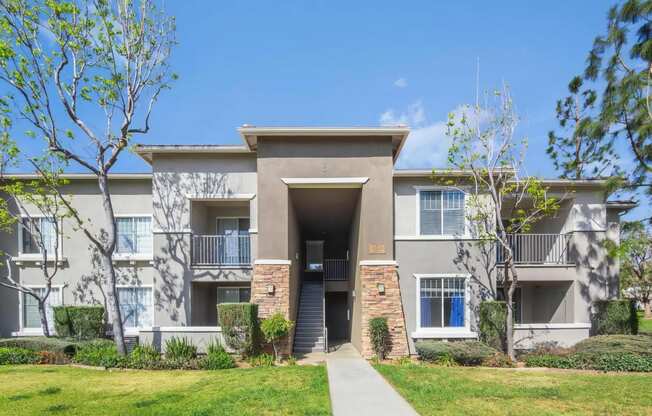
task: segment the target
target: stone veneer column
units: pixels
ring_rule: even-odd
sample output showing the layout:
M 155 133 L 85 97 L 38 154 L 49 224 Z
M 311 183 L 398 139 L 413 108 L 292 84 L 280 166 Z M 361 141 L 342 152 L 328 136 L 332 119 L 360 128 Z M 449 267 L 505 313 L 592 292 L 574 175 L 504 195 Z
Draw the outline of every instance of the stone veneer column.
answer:
M 284 260 L 256 260 L 254 266 L 251 284 L 251 302 L 258 305 L 258 316 L 262 319 L 270 316 L 277 312 L 283 314 L 287 319 L 291 319 L 289 315 L 290 311 L 290 261 Z M 289 338 L 280 345 L 280 352 L 285 355 L 290 354 L 292 350 L 293 331 L 292 330 Z M 274 285 L 274 291 L 271 295 L 267 289 L 269 285 Z
M 369 320 L 376 317 L 383 317 L 387 318 L 392 350 L 387 355 L 393 357 L 409 355 L 406 330 L 397 271 L 396 273 L 396 263 L 391 261 L 360 261 L 361 296 L 362 354 L 364 358 L 371 358 L 374 354 L 369 333 Z M 385 294 L 379 293 L 378 286 L 379 282 L 385 285 Z

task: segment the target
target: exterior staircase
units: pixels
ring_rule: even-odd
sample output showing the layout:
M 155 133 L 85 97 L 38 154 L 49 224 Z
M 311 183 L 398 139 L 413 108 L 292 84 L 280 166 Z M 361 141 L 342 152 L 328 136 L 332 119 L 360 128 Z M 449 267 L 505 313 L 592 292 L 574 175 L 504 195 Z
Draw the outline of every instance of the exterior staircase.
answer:
M 305 280 L 302 284 L 299 302 L 299 307 L 294 338 L 294 345 L 293 349 L 294 353 L 301 353 L 320 352 L 324 351 L 324 310 L 323 281 L 315 281 Z

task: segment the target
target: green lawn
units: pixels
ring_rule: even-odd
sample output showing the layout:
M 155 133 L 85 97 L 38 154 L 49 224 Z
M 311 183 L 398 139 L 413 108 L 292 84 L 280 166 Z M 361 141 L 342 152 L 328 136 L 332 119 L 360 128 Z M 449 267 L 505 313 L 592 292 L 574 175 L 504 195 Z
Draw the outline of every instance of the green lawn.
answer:
M 401 366 L 389 365 L 374 366 L 414 407 L 422 415 L 556 415 L 560 414 L 583 415 L 587 414 L 614 415 L 652 415 L 652 375 L 638 374 L 599 374 L 554 370 L 521 370 L 453 367 L 449 368 L 420 365 Z
M 274 415 L 280 414 L 295 415 L 330 415 L 330 404 L 325 366 L 299 366 L 272 368 L 237 369 L 216 371 L 103 371 L 62 366 L 0 366 L 0 415 L 102 415 L 106 414 L 125 415 L 136 414 L 140 415 L 171 414 L 196 415 Z
M 643 312 L 639 311 L 638 313 L 639 323 L 639 333 L 645 333 L 652 334 L 652 319 L 645 319 L 643 316 Z

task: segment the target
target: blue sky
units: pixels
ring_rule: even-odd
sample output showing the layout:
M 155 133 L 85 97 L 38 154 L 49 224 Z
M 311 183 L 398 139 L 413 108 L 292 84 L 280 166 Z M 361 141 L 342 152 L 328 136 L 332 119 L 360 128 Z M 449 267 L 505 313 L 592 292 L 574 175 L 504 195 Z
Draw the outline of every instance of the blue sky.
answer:
M 475 100 L 476 61 L 480 59 L 480 88 L 489 89 L 508 83 L 522 120 L 519 132 L 529 138 L 527 174 L 551 177 L 556 175 L 545 151 L 548 131 L 557 126 L 554 112 L 556 100 L 565 95 L 569 79 L 583 70 L 585 59 L 594 37 L 605 29 L 607 11 L 613 1 L 596 0 L 543 2 L 511 1 L 490 2 L 482 1 L 289 1 L 271 2 L 183 0 L 166 2 L 167 12 L 177 17 L 178 45 L 173 53 L 172 66 L 181 78 L 160 99 L 153 113 L 151 132 L 137 141 L 150 144 L 241 143 L 235 128 L 245 123 L 256 125 L 377 125 L 383 121 L 406 121 L 414 128 L 400 163 L 400 167 L 442 167 L 447 146 L 442 124 L 452 109 Z M 118 171 L 149 171 L 149 167 L 137 157 L 129 154 L 118 166 Z

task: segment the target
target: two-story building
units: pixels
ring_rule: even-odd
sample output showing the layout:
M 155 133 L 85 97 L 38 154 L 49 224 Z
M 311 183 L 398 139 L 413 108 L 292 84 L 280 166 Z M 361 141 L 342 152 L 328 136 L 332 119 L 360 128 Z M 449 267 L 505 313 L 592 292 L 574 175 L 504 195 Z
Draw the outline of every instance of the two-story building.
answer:
M 388 317 L 394 355 L 413 353 L 415 340 L 476 338 L 479 302 L 501 295 L 495 280 L 502 256 L 494 248 L 481 247 L 469 221 L 464 172 L 443 171 L 439 174 L 459 179 L 460 186 L 442 186 L 433 181 L 433 170 L 396 170 L 393 166 L 410 131 L 405 127 L 343 128 L 263 127 L 244 126 L 238 130 L 245 144 L 238 146 L 206 145 L 140 145 L 135 150 L 151 167 L 151 174 L 114 174 L 109 181 L 120 234 L 114 261 L 120 277 L 119 297 L 127 334 L 160 346 L 169 336 L 187 336 L 200 345 L 221 333 L 216 305 L 222 302 L 255 302 L 262 318 L 278 311 L 297 323 L 285 352 L 321 351 L 328 342 L 351 342 L 365 357 L 372 355 L 368 334 L 368 319 L 378 316 Z M 539 222 L 531 233 L 512 236 L 521 282 L 516 296 L 517 344 L 524 349 L 544 340 L 570 345 L 590 335 L 592 302 L 618 295 L 618 264 L 608 257 L 602 243 L 607 238 L 618 239 L 620 213 L 632 208 L 632 204 L 607 202 L 603 180 L 547 180 L 548 192 L 564 196 L 559 212 Z M 66 218 L 60 248 L 61 266 L 49 304 L 103 303 L 97 262 L 85 236 Z M 31 298 L 0 287 L 0 336 L 37 334 L 40 330 L 36 307 Z M 14 276 L 35 287 L 42 285 L 37 248 L 18 227 L 13 234 L 2 234 L 0 250 L 11 254 Z M 65 191 L 82 217 L 101 230 L 103 218 L 96 181 L 90 175 L 71 174 Z M 42 227 L 47 230 L 48 218 L 43 218 Z

